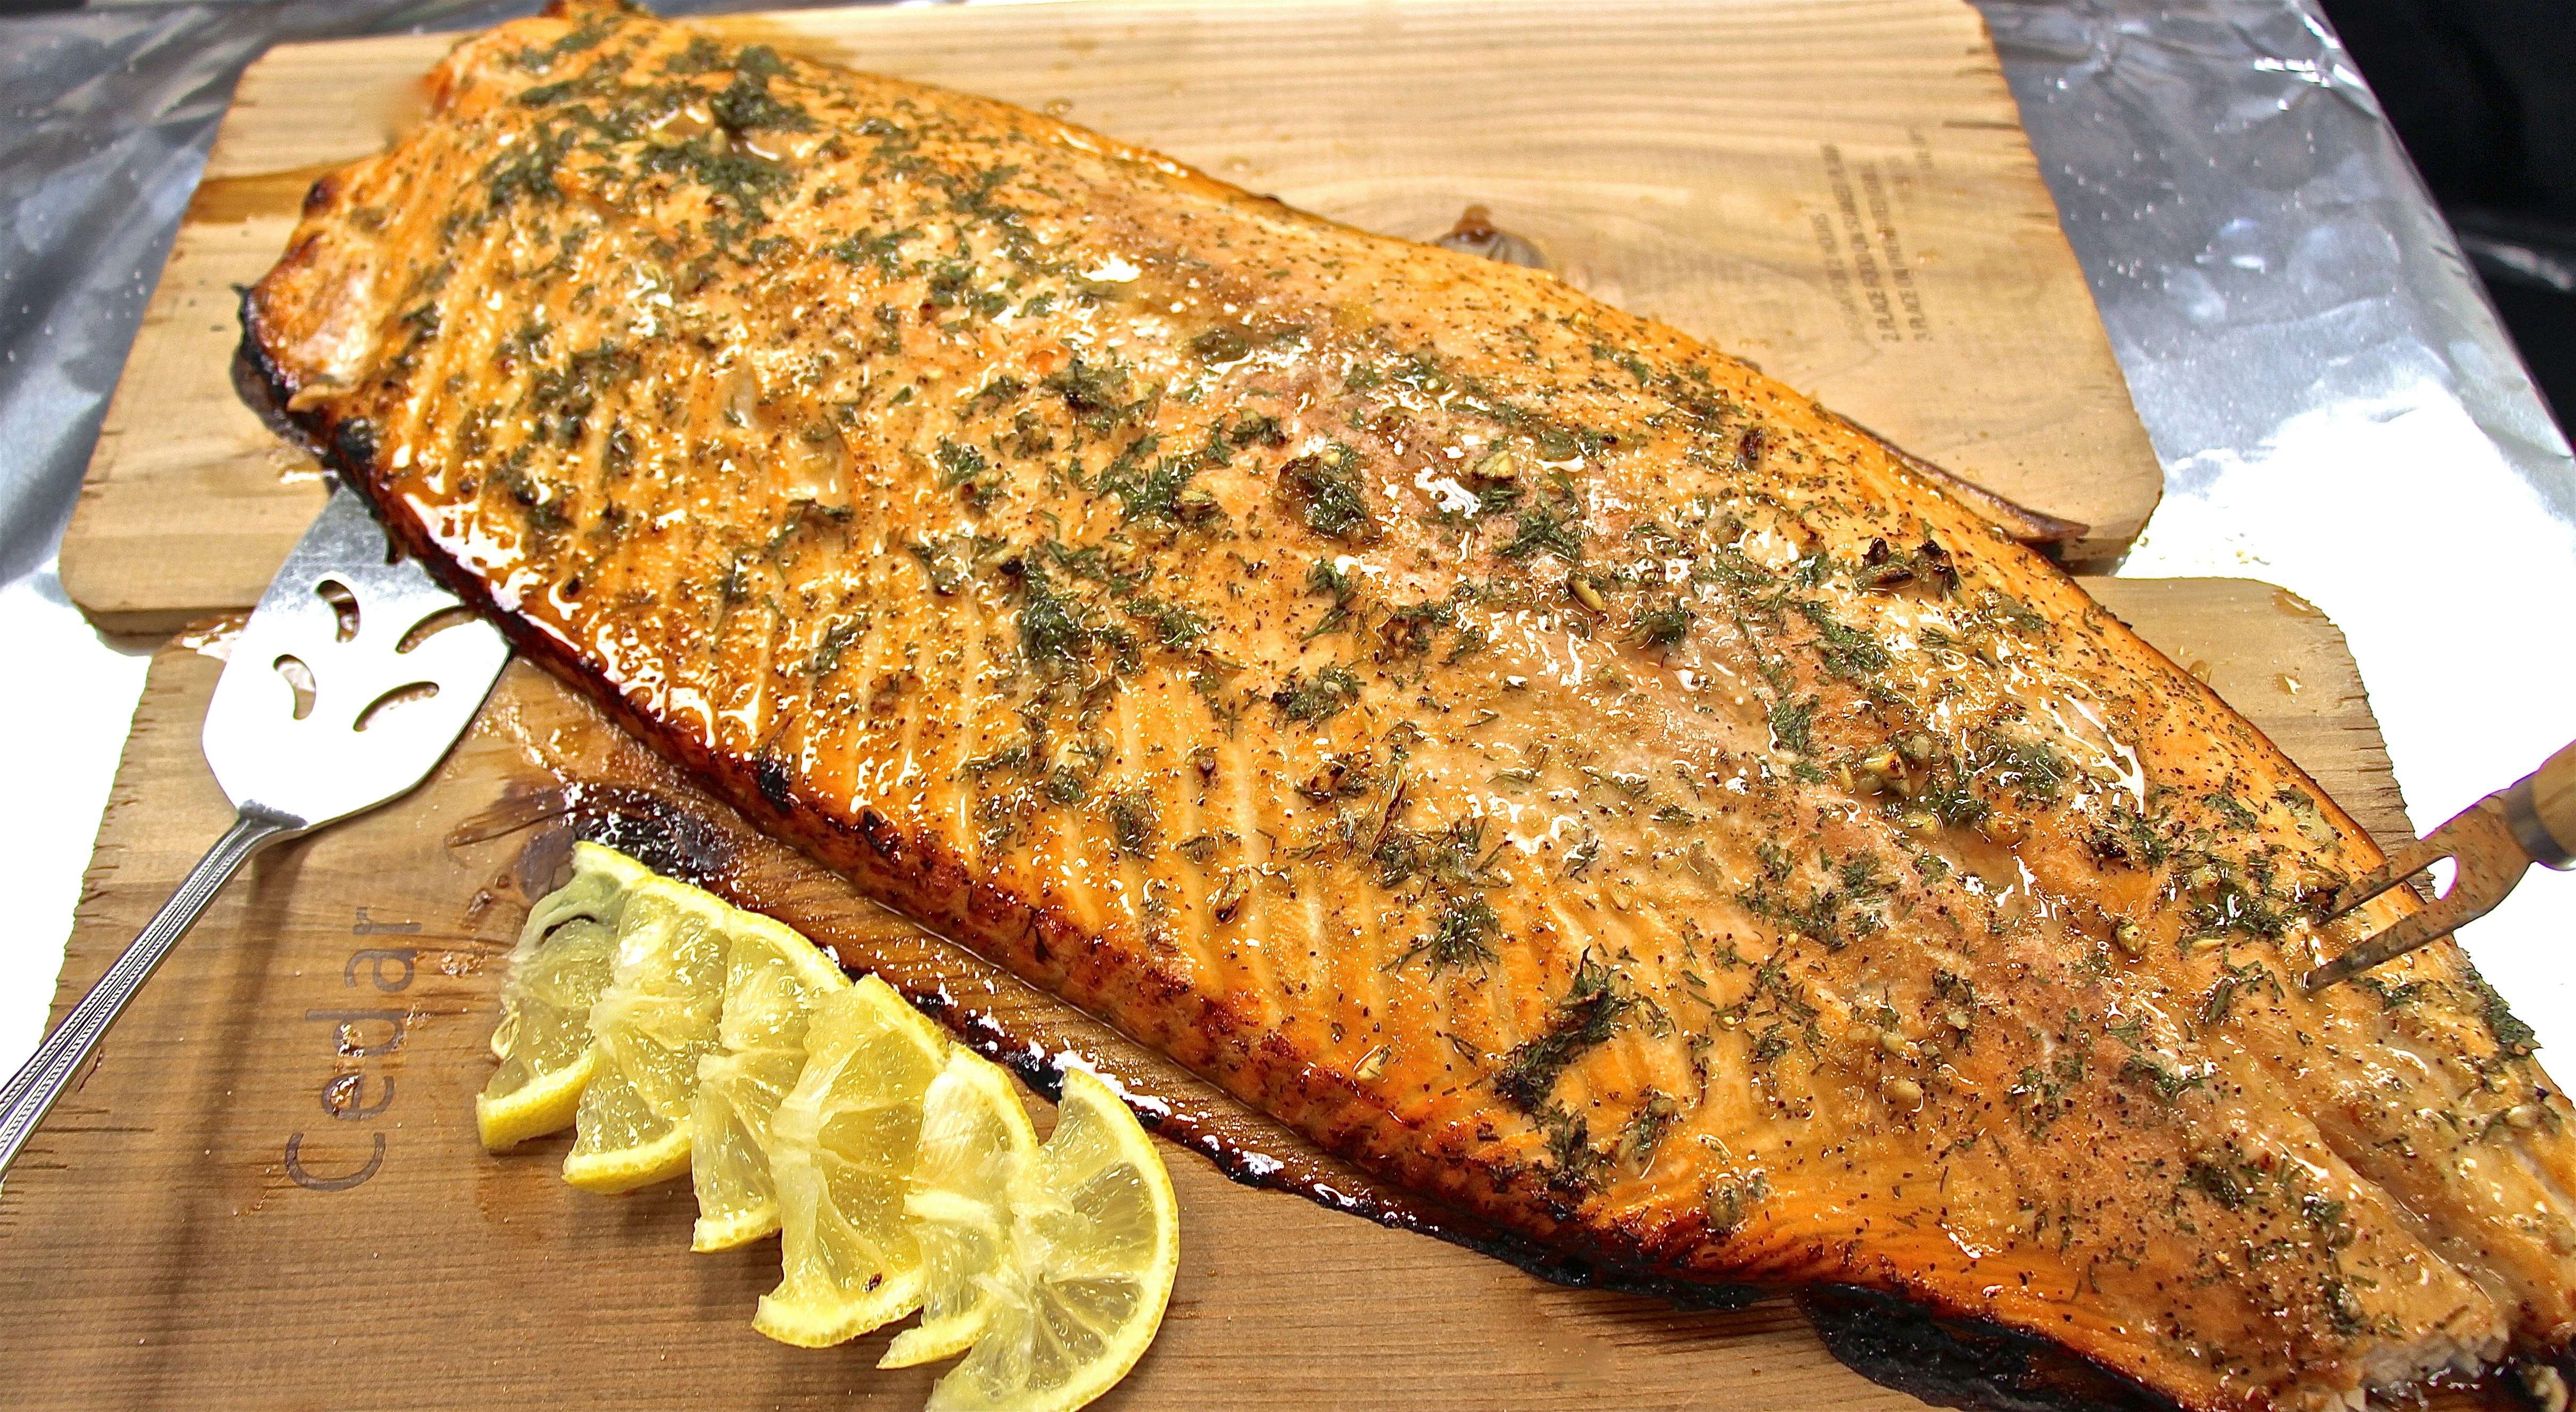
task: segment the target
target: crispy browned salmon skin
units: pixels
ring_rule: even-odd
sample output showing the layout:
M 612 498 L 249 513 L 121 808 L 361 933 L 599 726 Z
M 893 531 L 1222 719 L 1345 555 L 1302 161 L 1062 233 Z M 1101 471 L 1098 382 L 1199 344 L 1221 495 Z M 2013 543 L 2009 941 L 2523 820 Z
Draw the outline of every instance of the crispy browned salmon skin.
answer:
M 2564 1347 L 2576 1309 L 2568 1108 L 2530 1057 L 2531 1037 L 2447 943 L 2314 1000 L 2292 980 L 2350 938 L 2319 933 L 2319 898 L 2381 854 L 2273 745 L 2075 589 L 1864 436 L 1743 364 L 1531 271 L 1338 227 L 1083 130 L 989 100 L 830 69 L 608 8 L 579 8 L 470 39 L 431 76 L 432 115 L 389 150 L 317 185 L 288 253 L 248 299 L 249 347 L 284 403 L 414 548 L 496 613 L 523 647 L 869 892 L 988 953 L 1392 1181 L 1604 1266 L 1690 1281 L 1864 1285 L 2039 1336 L 2193 1409 L 2352 1406 L 2365 1388 Z

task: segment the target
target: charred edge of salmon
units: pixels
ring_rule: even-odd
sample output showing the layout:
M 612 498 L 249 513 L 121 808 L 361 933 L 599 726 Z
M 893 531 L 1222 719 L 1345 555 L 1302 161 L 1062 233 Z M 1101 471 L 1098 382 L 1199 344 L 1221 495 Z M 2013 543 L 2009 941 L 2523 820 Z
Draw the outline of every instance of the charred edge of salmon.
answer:
M 895 910 L 944 935 L 966 934 L 1015 951 L 1021 975 L 1060 997 L 1081 960 L 1114 963 L 1057 908 L 972 878 L 960 864 L 871 809 L 848 822 L 795 799 L 792 776 L 773 761 L 719 756 L 698 741 L 659 725 L 592 673 L 567 644 L 499 607 L 485 582 L 447 556 L 417 519 L 393 511 L 374 423 L 291 406 L 298 387 L 270 350 L 261 293 L 310 258 L 309 246 L 293 247 L 259 284 L 242 290 L 240 370 L 254 406 L 283 420 L 325 467 L 362 494 L 395 542 L 467 604 L 493 620 L 521 653 L 595 703 L 622 730 L 662 752 L 764 832 L 796 846 Z M 1275 1036 L 1263 1047 L 1251 1018 L 1210 1000 L 1184 1033 L 1204 1042 L 1183 1053 L 1168 1037 L 1131 1033 L 1132 1038 L 1215 1080 L 1233 1097 L 1273 1114 L 1294 1110 L 1311 1116 L 1298 1126 L 1321 1148 L 1437 1207 L 1454 1206 L 1449 1194 L 1480 1186 L 1498 1211 L 1516 1214 L 1538 1234 L 1508 1236 L 1490 1251 L 1472 1240 L 1458 1241 L 1552 1282 L 1704 1301 L 1845 1287 L 1850 1271 L 1821 1246 L 1808 1253 L 1817 1266 L 1844 1278 L 1801 1279 L 1777 1263 L 1757 1276 L 1688 1269 L 1681 1260 L 1706 1244 L 1707 1230 L 1687 1220 L 1651 1233 L 1585 1228 L 1559 1199 L 1515 1188 L 1494 1163 L 1475 1154 L 1424 1142 L 1415 1155 L 1422 1170 L 1447 1178 L 1447 1189 L 1425 1189 L 1395 1172 L 1396 1155 L 1360 1145 L 1370 1118 L 1401 1124 L 1396 1116 L 1371 1109 L 1352 1085 L 1319 1080 Z M 1990 1378 L 1962 1377 L 1982 1405 L 2004 1408 L 2079 1408 L 2098 1404 L 2079 1397 L 2043 1401 L 2013 1386 L 2031 1364 L 1999 1366 L 1971 1341 L 1956 1362 L 1961 1369 L 1991 1366 Z M 1991 1330 L 1990 1339 L 2029 1339 L 1932 1290 L 1891 1279 L 1881 1295 L 1943 1329 Z M 2042 1357 L 2152 1397 L 2119 1369 L 2072 1348 L 2044 1343 Z M 1255 1095 L 1220 1075 L 1266 1078 Z M 1088 981 L 1104 992 L 1114 973 L 1095 967 Z M 1139 972 L 1125 978 L 1138 986 L 1162 986 L 1159 978 Z M 1322 1121 L 1337 1108 L 1361 1116 L 1338 1123 Z M 1236 1065 L 1216 1061 L 1231 1046 Z M 2366 840 L 2337 809 L 2337 821 Z M 1850 1364 L 1869 1377 L 1874 1364 Z
M 1801 1292 L 1797 1301 L 1830 1353 L 1862 1376 L 1937 1406 L 1974 1406 L 2016 1412 L 2084 1408 L 2115 1412 L 2181 1412 L 2178 1403 L 2108 1373 L 2035 1336 L 1989 1324 L 1951 1320 L 1927 1313 L 1921 1306 L 1877 1291 L 1850 1286 L 1828 1286 Z

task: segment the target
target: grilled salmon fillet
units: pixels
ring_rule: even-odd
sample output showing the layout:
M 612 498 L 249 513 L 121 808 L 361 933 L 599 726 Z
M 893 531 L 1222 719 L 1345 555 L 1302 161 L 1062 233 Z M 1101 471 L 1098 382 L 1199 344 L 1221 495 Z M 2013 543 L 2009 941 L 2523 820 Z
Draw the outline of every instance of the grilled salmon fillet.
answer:
M 584 4 L 468 40 L 430 76 L 431 116 L 385 153 L 317 183 L 284 260 L 246 297 L 247 350 L 282 405 L 408 543 L 544 662 L 742 809 L 886 901 L 1055 991 L 1388 1180 L 1597 1266 L 1705 1284 L 1860 1285 L 2039 1337 L 2187 1408 L 2332 1408 L 2439 1369 L 2560 1355 L 2576 1318 L 2576 1148 L 2530 1035 L 2447 942 L 2317 998 L 2292 979 L 2351 938 L 2319 928 L 2319 899 L 2382 855 L 2275 747 L 2074 587 L 1873 440 L 1739 361 L 1526 270 L 1336 226 L 1107 138 L 996 102 L 732 46 L 630 11 Z

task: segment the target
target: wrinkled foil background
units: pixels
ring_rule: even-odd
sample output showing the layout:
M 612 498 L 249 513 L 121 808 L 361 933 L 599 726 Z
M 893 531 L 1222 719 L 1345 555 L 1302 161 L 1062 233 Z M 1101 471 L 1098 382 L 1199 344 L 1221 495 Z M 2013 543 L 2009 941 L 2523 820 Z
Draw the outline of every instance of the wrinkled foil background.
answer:
M 2036 154 L 2166 474 L 2166 499 L 2121 571 L 2132 576 L 2244 575 L 2286 586 L 2325 610 L 2351 638 L 2417 825 L 2425 829 L 2526 772 L 2576 731 L 2576 640 L 2563 605 L 2576 600 L 2576 465 L 2359 74 L 2307 0 L 1980 0 Z M 13 1067 L 38 1038 L 96 822 L 144 669 L 139 646 L 102 645 L 63 598 L 51 561 L 105 407 L 236 77 L 269 44 L 366 33 L 481 27 L 535 7 L 491 0 L 289 0 L 285 3 L 114 5 L 0 26 L 0 484 L 0 632 L 26 672 L 4 710 L 21 750 L 19 805 L 0 826 L 0 883 L 17 903 L 17 946 L 0 953 L 0 1063 Z M 2576 1038 L 2576 962 L 2558 954 L 2576 927 L 2576 877 L 2538 876 L 2463 940 L 2546 1044 Z M 665 14 L 782 7 L 781 0 L 680 1 Z

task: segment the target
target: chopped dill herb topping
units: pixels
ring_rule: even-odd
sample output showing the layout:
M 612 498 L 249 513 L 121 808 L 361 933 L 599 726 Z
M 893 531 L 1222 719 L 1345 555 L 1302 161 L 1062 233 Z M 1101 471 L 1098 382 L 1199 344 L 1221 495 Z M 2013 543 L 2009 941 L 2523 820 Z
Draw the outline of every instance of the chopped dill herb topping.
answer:
M 481 171 L 490 211 L 498 212 L 521 200 L 555 200 L 562 196 L 554 174 L 563 159 L 575 146 L 578 131 L 568 123 L 540 124 L 529 143 L 491 159 Z
M 964 489 L 969 502 L 979 509 L 987 507 L 998 489 L 999 478 L 990 474 L 986 457 L 975 447 L 960 445 L 942 437 L 937 444 L 935 455 L 940 467 L 939 483 L 942 489 Z
M 2240 1210 L 2254 1199 L 2255 1190 L 2263 1180 L 2261 1169 L 2231 1161 L 2194 1160 L 2187 1167 L 2184 1186 L 2199 1191 L 2225 1209 L 2232 1211 Z
M 1278 485 L 1281 497 L 1308 529 L 1331 538 L 1353 540 L 1365 537 L 1373 524 L 1360 477 L 1360 455 L 1354 448 L 1338 443 L 1328 452 L 1295 457 L 1281 466 Z
M 2224 869 L 2187 905 L 2184 937 L 2215 937 L 2232 933 L 2274 940 L 2286 934 L 2293 919 L 2268 892 L 2247 886 L 2234 869 Z
M 824 252 L 849 265 L 874 264 L 890 279 L 902 272 L 902 247 L 907 240 L 919 234 L 917 226 L 884 232 L 858 232 L 823 247 Z
M 740 51 L 735 60 L 735 75 L 731 84 L 711 101 L 710 108 L 716 120 L 731 132 L 740 133 L 768 129 L 809 132 L 816 124 L 802 108 L 774 97 L 768 90 L 769 79 L 787 71 L 775 51 L 764 45 L 751 45 Z
M 1213 364 L 1235 363 L 1250 352 L 1249 340 L 1242 331 L 1229 327 L 1217 327 L 1205 331 L 1193 337 L 1188 345 L 1192 353 L 1202 361 Z
M 1258 415 L 1246 412 L 1224 433 L 1228 442 L 1238 448 L 1256 444 L 1271 447 L 1284 446 L 1286 438 L 1275 415 Z
M 1677 601 L 1647 607 L 1637 614 L 1633 636 L 1650 648 L 1669 647 L 1680 642 L 1688 635 L 1693 619 L 1688 609 Z
M 1379 886 L 1392 890 L 1418 874 L 1457 889 L 1482 885 L 1485 867 L 1492 857 L 1484 852 L 1484 819 L 1476 817 L 1460 817 L 1441 830 L 1425 832 L 1389 825 L 1370 856 L 1378 869 Z
M 964 762 L 962 769 L 969 776 L 979 778 L 998 770 L 1018 768 L 1027 764 L 1030 758 L 1029 742 L 1024 739 L 1014 741 L 986 755 L 972 758 Z
M 2319 1232 L 2328 1250 L 2340 1251 L 2352 1245 L 2358 1237 L 2358 1232 L 2347 1220 L 2347 1204 L 2310 1192 L 2302 1197 L 2300 1203 L 2301 1214 L 2306 1223 Z
M 818 680 L 828 676 L 834 671 L 849 644 L 868 629 L 868 620 L 863 616 L 836 624 L 828 629 L 805 664 L 806 675 Z
M 1812 725 L 1813 713 L 1819 702 L 1816 697 L 1803 702 L 1780 701 L 1769 713 L 1768 723 L 1774 737 L 1782 747 L 1798 754 L 1813 754 Z
M 1580 961 L 1567 995 L 1560 1004 L 1546 1032 L 1510 1050 L 1493 1082 L 1498 1095 L 1525 1113 L 1536 1113 L 1547 1103 L 1559 1077 L 1584 1052 L 1610 1039 L 1621 1017 L 1636 1001 L 1617 992 L 1609 969 L 1588 951 Z
M 692 36 L 683 51 L 667 58 L 661 69 L 662 75 L 682 77 L 706 73 L 726 66 L 723 49 L 710 37 L 701 34 Z
M 2227 974 L 2219 979 L 2205 1000 L 2199 1018 L 2203 1028 L 2217 1025 L 2226 1018 L 2240 989 L 2269 983 L 2277 999 L 2282 989 L 2268 969 L 2258 962 L 2251 962 L 2242 967 L 2227 966 Z
M 2124 1061 L 2117 1075 L 2122 1082 L 2152 1093 L 2162 1102 L 2172 1104 L 2185 1091 L 2206 1087 L 2207 1075 L 2198 1073 L 2183 1073 L 2146 1054 L 2134 1054 Z
M 1729 1236 L 1769 1197 L 1767 1172 L 1757 1169 L 1744 1181 L 1724 1180 L 1712 1184 L 1702 1204 L 1712 1230 L 1721 1240 Z
M 553 106 L 585 91 L 586 85 L 576 80 L 564 80 L 528 88 L 521 92 L 515 100 L 519 105 L 534 108 Z
M 1149 851 L 1158 821 L 1158 814 L 1153 796 L 1149 790 L 1140 787 L 1121 790 L 1111 795 L 1107 802 L 1114 837 L 1119 848 L 1125 852 L 1141 854 Z
M 1203 468 L 1200 456 L 1157 457 L 1149 463 L 1145 460 L 1159 449 L 1159 438 L 1149 431 L 1133 440 L 1100 472 L 1094 487 L 1097 493 L 1119 499 L 1124 521 L 1147 520 L 1169 522 L 1182 518 L 1182 499 L 1193 477 Z
M 1803 902 L 1794 902 L 1774 887 L 1785 875 L 1767 871 L 1765 880 L 1740 895 L 1740 901 L 1750 913 L 1772 919 L 1790 930 L 1813 939 L 1830 951 L 1839 951 L 1853 940 L 1871 935 L 1885 923 L 1876 907 L 1892 894 L 1890 882 L 1881 876 L 1878 856 L 1864 851 L 1836 866 L 1826 863 L 1829 885 L 1815 891 Z
M 1152 628 L 1158 641 L 1168 648 L 1184 648 L 1211 630 L 1206 618 L 1186 607 L 1150 598 L 1140 598 L 1129 602 L 1128 611 L 1141 615 Z
M 2537 1050 L 2537 1032 L 2513 1013 L 2501 995 L 2465 958 L 2462 963 L 2467 983 L 2479 997 L 2482 1016 L 2494 1037 L 2500 1051 L 2507 1057 L 2518 1058 L 2527 1056 Z
M 1427 653 L 1435 643 L 1438 631 L 1454 622 L 1457 610 L 1448 602 L 1426 601 L 1390 609 L 1378 628 L 1379 638 L 1390 654 L 1400 657 L 1417 656 Z
M 2147 816 L 2124 805 L 2113 803 L 2105 810 L 2100 821 L 2087 836 L 2087 846 L 2098 861 L 2150 867 L 2162 864 L 2171 856 L 2172 844 Z
M 1430 932 L 1397 958 L 1390 968 L 1399 967 L 1417 956 L 1427 956 L 1429 970 L 1435 976 L 1445 971 L 1491 962 L 1496 956 L 1489 940 L 1500 933 L 1500 920 L 1488 902 L 1480 896 L 1446 898 Z
M 2054 804 L 2073 771 L 2071 764 L 2054 750 L 2040 743 L 1996 733 L 1990 736 L 1972 768 L 2029 803 Z
M 1272 703 L 1288 720 L 1306 723 L 1319 723 L 1332 717 L 1359 699 L 1362 687 L 1359 678 L 1341 665 L 1332 665 L 1303 680 L 1293 671 L 1284 685 L 1270 696 Z
M 1992 807 L 1974 792 L 1967 774 L 1956 761 L 1950 761 L 1946 769 L 1933 771 L 1911 799 L 1912 805 L 1928 813 L 1943 825 L 1951 827 L 1971 826 L 1985 820 Z
M 1544 551 L 1573 562 L 1582 558 L 1583 546 L 1579 525 L 1573 513 L 1556 511 L 1543 507 L 1531 507 L 1520 512 L 1515 536 L 1497 551 L 1506 559 L 1526 559 Z
M 1306 592 L 1331 596 L 1337 609 L 1346 607 L 1354 592 L 1354 585 L 1348 574 L 1329 560 L 1318 559 L 1311 565 L 1305 582 Z
M 1611 1158 L 1590 1146 L 1588 1120 L 1551 1102 L 1538 1115 L 1551 1164 L 1544 1174 L 1549 1190 L 1568 1196 L 1579 1196 L 1598 1189 Z
M 727 243 L 726 234 L 767 221 L 766 198 L 794 185 L 795 179 L 786 169 L 728 145 L 721 148 L 704 133 L 672 147 L 647 147 L 638 160 L 638 167 L 646 173 L 687 175 L 723 201 L 739 219 L 739 223 L 710 220 L 709 233 L 720 247 Z
M 2319 1281 L 2320 1298 L 2330 1323 L 2339 1334 L 2356 1335 L 2370 1329 L 2372 1325 L 2367 1309 L 2342 1277 L 2330 1277 Z
M 1039 672 L 1050 677 L 1058 676 L 1085 660 L 1094 637 L 1078 616 L 1076 602 L 1055 591 L 1046 575 L 1032 568 L 1026 574 L 1025 586 L 1026 598 L 1019 615 L 1019 630 L 1023 655 Z
M 2207 794 L 2204 801 L 2211 809 L 2224 817 L 2237 828 L 2247 829 L 2255 827 L 2260 820 L 2251 808 L 2232 794 L 2223 790 Z
M 1059 395 L 1080 425 L 1096 432 L 1111 432 L 1128 423 L 1142 421 L 1153 396 L 1128 399 L 1130 380 L 1122 369 L 1091 365 L 1076 354 L 1064 368 L 1044 379 L 1044 385 Z
M 1828 672 L 1847 680 L 1865 680 L 1886 668 L 1893 660 L 1887 649 L 1874 638 L 1833 618 L 1822 602 L 1800 598 L 1791 605 L 1813 625 L 1817 633 L 1815 649 Z
M 2353 978 L 2351 983 L 2377 997 L 2385 1010 L 2397 1009 L 2413 1003 L 2425 993 L 2429 983 L 2424 981 L 2415 981 L 2393 986 L 2377 977 L 2365 974 Z
M 1634 1169 L 1641 1170 L 1651 1165 L 1654 1156 L 1680 1107 L 1675 1099 L 1657 1090 L 1648 1089 L 1642 1102 L 1622 1131 L 1617 1148 L 1623 1160 Z

